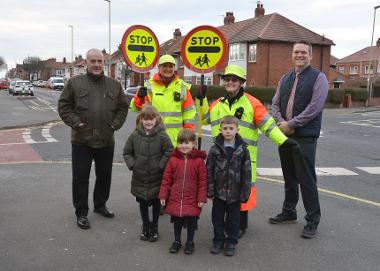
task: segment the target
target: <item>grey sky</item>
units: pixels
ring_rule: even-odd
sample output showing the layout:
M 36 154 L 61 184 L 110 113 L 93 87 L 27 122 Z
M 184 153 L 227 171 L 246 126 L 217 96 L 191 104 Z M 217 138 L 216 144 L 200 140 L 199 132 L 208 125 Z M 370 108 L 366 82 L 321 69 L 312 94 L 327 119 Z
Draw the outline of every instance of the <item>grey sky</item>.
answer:
M 95 47 L 108 50 L 108 2 L 100 0 L 0 0 L 0 55 L 4 57 L 9 66 L 13 67 L 27 56 L 38 56 L 43 59 L 55 56 L 59 62 L 65 56 L 70 62 L 71 54 L 71 37 L 69 25 L 74 25 L 74 55 L 84 55 L 87 49 Z M 170 38 L 175 28 L 180 28 L 183 36 L 194 27 L 205 24 L 216 26 L 223 25 L 223 17 L 226 11 L 232 11 L 237 21 L 254 17 L 254 11 L 257 1 L 249 0 L 190 0 L 186 1 L 162 0 L 111 0 L 111 33 L 112 37 L 111 42 L 112 52 L 116 49 L 121 40 L 124 31 L 131 25 L 140 24 L 150 27 L 156 34 L 161 43 Z M 276 12 L 315 32 L 333 40 L 336 45 L 332 49 L 332 54 L 340 58 L 351 54 L 360 49 L 370 45 L 372 31 L 373 13 L 373 7 L 380 4 L 380 0 L 316 0 L 312 1 L 298 0 L 263 0 L 266 15 Z M 374 40 L 380 37 L 380 9 L 378 9 Z

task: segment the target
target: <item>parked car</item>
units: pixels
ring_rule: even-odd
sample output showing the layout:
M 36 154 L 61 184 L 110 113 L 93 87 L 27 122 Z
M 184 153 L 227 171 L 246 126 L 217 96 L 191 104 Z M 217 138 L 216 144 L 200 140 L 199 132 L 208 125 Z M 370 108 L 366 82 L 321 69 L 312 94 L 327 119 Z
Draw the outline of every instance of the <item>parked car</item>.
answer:
M 48 81 L 49 88 L 55 90 L 63 90 L 64 86 L 64 79 L 60 77 L 51 77 Z
M 49 86 L 48 81 L 42 81 L 39 85 L 39 87 L 46 88 L 50 87 Z
M 16 81 L 12 94 L 15 96 L 16 95 L 27 95 L 34 96 L 34 88 L 30 81 L 22 80 L 24 81 Z
M 14 87 L 16 83 L 18 80 L 13 80 L 10 82 L 9 89 L 8 90 L 9 94 L 13 94 Z
M 5 89 L 5 90 L 9 89 L 9 84 L 7 80 L 1 80 L 0 83 L 0 89 Z
M 126 98 L 129 105 L 131 101 L 140 87 L 141 86 L 130 86 L 125 89 L 124 88 L 124 93 L 126 96 Z

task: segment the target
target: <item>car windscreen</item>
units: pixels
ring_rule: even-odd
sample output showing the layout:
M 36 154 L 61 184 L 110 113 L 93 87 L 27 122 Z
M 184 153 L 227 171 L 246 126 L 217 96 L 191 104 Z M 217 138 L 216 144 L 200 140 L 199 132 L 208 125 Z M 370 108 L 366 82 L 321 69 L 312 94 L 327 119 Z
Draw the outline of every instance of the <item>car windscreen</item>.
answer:
M 55 79 L 54 78 L 53 83 L 64 83 L 64 80 L 62 79 Z

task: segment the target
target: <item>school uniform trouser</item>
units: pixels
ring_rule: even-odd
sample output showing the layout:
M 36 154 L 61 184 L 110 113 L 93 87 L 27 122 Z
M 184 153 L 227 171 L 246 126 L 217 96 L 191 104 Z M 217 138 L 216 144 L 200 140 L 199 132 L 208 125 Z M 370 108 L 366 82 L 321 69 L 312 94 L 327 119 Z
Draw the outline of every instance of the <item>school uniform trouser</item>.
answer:
M 89 208 L 88 203 L 89 177 L 93 160 L 95 164 L 95 171 L 96 179 L 93 193 L 94 209 L 105 207 L 106 202 L 109 198 L 111 182 L 113 157 L 114 153 L 114 145 L 101 148 L 93 148 L 83 145 L 72 144 L 72 188 L 73 204 L 75 208 L 75 212 L 76 216 L 87 216 Z
M 317 182 L 315 168 L 315 161 L 317 142 L 317 137 L 303 137 L 289 136 L 300 144 L 300 153 L 295 153 L 287 149 L 287 150 L 279 148 L 280 159 L 285 182 L 285 199 L 283 205 L 283 213 L 296 213 L 296 208 L 299 198 L 299 188 L 300 186 L 303 203 L 306 211 L 305 218 L 308 224 L 314 225 L 318 225 L 320 220 L 321 214 L 317 186 Z
M 239 235 L 240 223 L 240 201 L 232 203 L 227 203 L 226 201 L 216 198 L 213 200 L 212 213 L 212 222 L 214 230 L 214 235 L 213 242 L 219 244 L 228 243 L 237 244 Z

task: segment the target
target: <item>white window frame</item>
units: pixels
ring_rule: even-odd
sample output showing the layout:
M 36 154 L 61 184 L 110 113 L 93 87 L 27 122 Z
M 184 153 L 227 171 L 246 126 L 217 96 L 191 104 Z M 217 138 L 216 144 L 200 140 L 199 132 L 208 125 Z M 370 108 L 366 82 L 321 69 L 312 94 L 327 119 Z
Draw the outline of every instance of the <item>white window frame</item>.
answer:
M 234 43 L 236 44 L 231 44 L 229 47 L 229 59 L 230 61 L 241 60 L 245 60 L 245 55 L 244 48 L 245 48 L 243 44 L 239 43 Z
M 368 64 L 369 65 L 365 65 L 364 68 L 364 73 L 367 74 L 373 74 L 373 69 L 372 65 Z
M 190 83 L 191 85 L 192 81 L 192 76 L 184 76 L 184 80 L 186 83 Z
M 358 74 L 359 66 L 357 65 L 352 65 L 354 66 L 350 66 L 350 68 L 349 73 L 352 74 Z
M 339 72 L 344 74 L 345 71 L 345 67 L 343 66 L 339 66 L 338 69 Z
M 249 44 L 248 57 L 248 61 L 251 62 L 256 62 L 257 52 L 257 44 Z
M 204 79 L 204 80 L 205 85 L 209 85 L 208 86 L 212 85 L 212 77 L 205 76 Z M 201 83 L 201 76 L 196 76 L 196 85 L 200 85 Z

